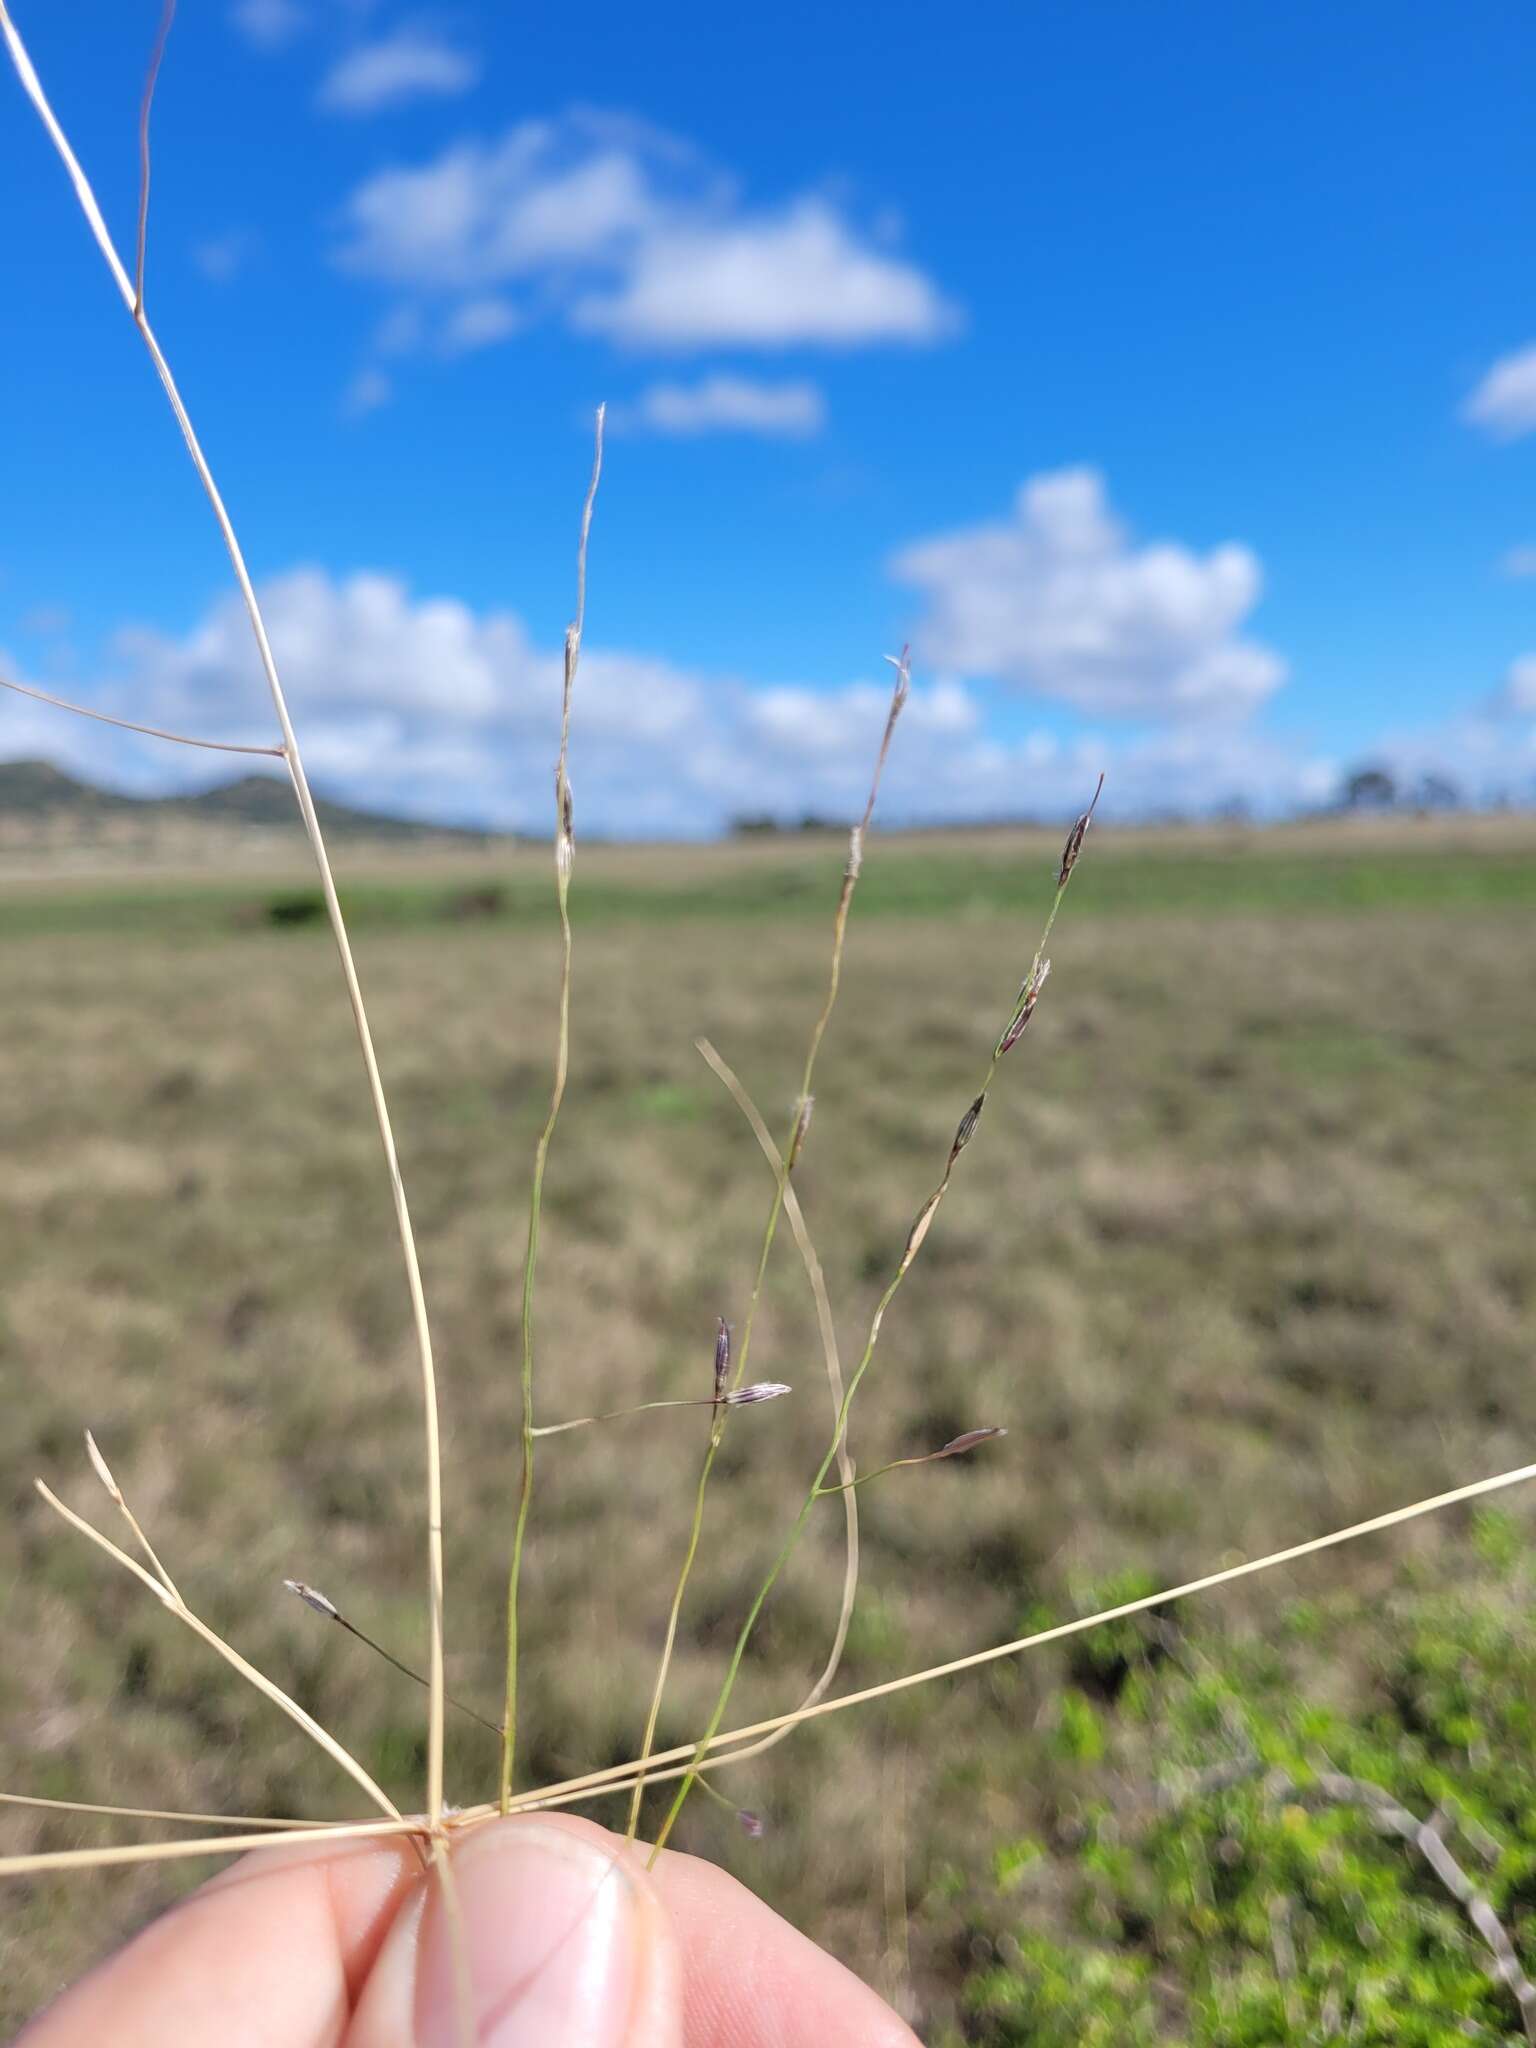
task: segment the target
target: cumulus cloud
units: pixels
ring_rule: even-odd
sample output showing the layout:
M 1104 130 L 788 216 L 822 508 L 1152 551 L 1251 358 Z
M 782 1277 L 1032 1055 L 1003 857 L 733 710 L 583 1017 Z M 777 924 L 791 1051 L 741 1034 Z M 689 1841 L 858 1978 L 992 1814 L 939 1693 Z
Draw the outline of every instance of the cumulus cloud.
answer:
M 1497 360 L 1479 382 L 1462 406 L 1462 417 L 1500 440 L 1512 440 L 1536 429 L 1536 342 Z
M 691 384 L 663 382 L 652 385 L 630 405 L 613 409 L 612 422 L 618 429 L 678 436 L 694 436 L 717 432 L 742 432 L 771 437 L 808 438 L 820 432 L 826 421 L 826 402 L 820 389 L 810 381 L 768 382 L 718 373 Z
M 892 571 L 927 600 L 915 641 L 924 658 L 945 669 L 988 677 L 1090 713 L 1158 719 L 1246 713 L 1277 689 L 1287 671 L 1278 655 L 1238 631 L 1262 592 L 1261 566 L 1249 548 L 1230 542 L 1201 557 L 1173 541 L 1134 546 L 1108 508 L 1103 478 L 1089 467 L 1038 475 L 1021 486 L 1012 517 L 917 543 L 896 556 Z
M 927 275 L 822 195 L 802 195 L 777 208 L 749 208 L 734 185 L 681 140 L 627 117 L 577 110 L 558 119 L 524 121 L 495 141 L 461 140 L 422 165 L 384 169 L 354 189 L 342 208 L 336 260 L 346 271 L 405 293 L 441 315 L 465 297 L 518 290 L 525 312 L 553 314 L 575 328 L 628 346 L 689 350 L 720 344 L 763 349 L 936 341 L 955 327 L 957 315 Z
M 932 341 L 948 330 L 952 320 L 924 273 L 867 245 L 828 202 L 814 197 L 800 200 L 778 215 L 664 227 L 639 242 L 619 284 L 579 298 L 572 315 L 576 328 L 601 333 L 630 345 L 690 348 L 718 344 L 772 348 L 811 345 L 839 348 L 874 342 Z
M 561 656 L 509 612 L 478 612 L 454 598 L 417 596 L 396 576 L 373 572 L 339 578 L 312 566 L 275 577 L 261 587 L 268 625 L 312 774 L 328 793 L 417 816 L 542 832 L 546 828 L 561 686 Z M 708 836 L 742 816 L 851 818 L 861 805 L 889 699 L 888 679 L 853 680 L 839 687 L 751 686 L 734 677 L 688 670 L 657 656 L 591 644 L 584 654 L 573 722 L 572 770 L 580 829 L 629 836 Z M 893 823 L 1069 816 L 1083 804 L 1100 769 L 1109 770 L 1109 803 L 1118 814 L 1196 810 L 1238 798 L 1263 811 L 1326 800 L 1337 784 L 1336 764 L 1251 730 L 1218 723 L 1121 738 L 1039 731 L 999 736 L 983 701 L 960 681 L 917 683 L 887 772 L 882 814 Z M 272 712 L 242 607 L 234 596 L 218 601 L 184 635 L 139 628 L 118 635 L 107 680 L 67 692 L 119 715 L 240 744 L 272 741 Z M 210 757 L 142 742 L 0 695 L 0 758 L 40 752 L 115 783 L 149 789 L 209 778 Z
M 341 57 L 326 75 L 319 92 L 319 105 L 331 111 L 356 115 L 371 113 L 423 97 L 452 97 L 470 90 L 479 79 L 479 63 L 429 28 L 403 27 L 381 38 L 361 44 Z

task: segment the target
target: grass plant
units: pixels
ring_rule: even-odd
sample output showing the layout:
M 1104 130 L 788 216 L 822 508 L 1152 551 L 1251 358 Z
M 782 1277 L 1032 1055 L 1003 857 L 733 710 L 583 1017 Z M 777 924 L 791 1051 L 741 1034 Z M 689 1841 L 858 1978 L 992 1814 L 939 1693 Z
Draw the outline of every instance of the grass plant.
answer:
M 166 4 L 141 110 L 141 201 L 135 274 L 118 257 L 90 186 L 46 97 L 4 0 L 0 29 L 23 87 L 75 189 L 85 220 L 148 353 L 219 527 L 269 685 L 279 741 L 264 751 L 282 759 L 299 812 L 340 967 L 404 1271 L 424 1479 L 420 1539 L 426 1556 L 425 1673 L 387 1647 L 389 1631 L 343 1621 L 340 1609 L 323 1594 L 308 1599 L 427 1692 L 425 1729 L 419 1742 L 420 1813 L 391 1787 L 402 1772 L 369 1766 L 316 1715 L 191 1605 L 171 1576 L 91 1435 L 86 1454 L 142 1561 L 38 1482 L 38 1494 L 206 1648 L 209 1648 L 378 1809 L 376 1819 L 220 1817 L 202 1806 L 179 1810 L 57 1798 L 45 1791 L 0 1794 L 12 1811 L 82 1820 L 164 1822 L 206 1831 L 160 1842 L 44 1849 L 0 1857 L 0 1876 L 114 1869 L 229 1854 L 282 1841 L 405 1835 L 430 1863 L 452 1906 L 451 1866 L 444 1851 L 455 1836 L 499 1813 L 627 1800 L 627 1831 L 639 1835 L 646 1791 L 664 1783 L 674 1787 L 654 1839 L 658 1854 L 676 1828 L 695 1784 L 709 1774 L 759 1757 L 778 1740 L 799 1729 L 1127 1621 L 1536 1479 L 1536 1463 L 1519 1462 L 1472 1482 L 1427 1491 L 1407 1503 L 1362 1516 L 1340 1516 L 1327 1532 L 1269 1546 L 1125 1598 L 1097 1602 L 1091 1612 L 1017 1629 L 988 1646 L 882 1676 L 829 1696 L 855 1627 L 862 1538 L 857 1498 L 866 1484 L 915 1465 L 950 1464 L 1004 1433 L 1002 1424 L 966 1419 L 936 1448 L 879 1458 L 861 1479 L 850 1454 L 848 1425 L 888 1316 L 946 1203 L 960 1157 L 972 1145 L 1003 1061 L 1031 1026 L 1050 970 L 1046 948 L 1086 842 L 1099 792 L 1068 832 L 1043 929 L 977 1087 L 950 1140 L 941 1174 L 910 1224 L 867 1323 L 857 1364 L 845 1376 L 821 1257 L 807 1221 L 804 1186 L 816 1077 L 844 976 L 850 912 L 886 761 L 911 683 L 905 654 L 898 663 L 862 819 L 853 829 L 832 919 L 832 949 L 783 1139 L 776 1141 L 740 1078 L 708 1039 L 699 1052 L 744 1119 L 773 1179 L 738 1342 L 716 1344 L 716 1376 L 710 1393 L 661 1394 L 541 1424 L 535 1405 L 535 1312 L 542 1229 L 559 1207 L 549 1175 L 551 1148 L 572 1072 L 573 917 L 569 892 L 575 847 L 568 759 L 572 698 L 581 657 L 588 542 L 602 462 L 602 413 L 577 550 L 577 608 L 566 637 L 554 827 L 558 989 L 554 1079 L 535 1142 L 519 1314 L 521 1477 L 506 1582 L 504 1713 L 498 1722 L 469 1705 L 464 1711 L 501 1739 L 494 1796 L 462 1808 L 450 1806 L 445 1785 L 449 1694 L 444 1640 L 444 1485 L 438 1386 L 419 1250 L 345 914 L 257 597 L 232 523 L 145 310 L 150 111 L 172 7 Z M 528 1737 L 528 1616 L 523 1605 L 534 1499 L 535 1445 L 543 1436 L 566 1438 L 558 1454 L 573 1456 L 598 1424 L 626 1424 L 660 1409 L 708 1407 L 706 1436 L 638 1743 L 617 1743 L 618 1760 L 595 1769 L 551 1770 L 547 1743 Z M 658 1746 L 669 1699 L 676 1687 L 690 1593 L 709 1569 L 712 1601 L 719 1589 L 705 1537 L 712 1485 L 742 1441 L 733 1412 L 759 1406 L 780 1383 L 744 1377 L 769 1296 L 770 1263 L 781 1219 L 787 1216 L 809 1289 L 831 1402 L 830 1427 L 809 1485 L 735 1626 L 714 1627 L 729 1639 L 722 1673 L 693 1739 Z M 725 1725 L 772 1598 L 810 1530 L 817 1502 L 835 1494 L 844 1514 L 842 1579 L 831 1644 L 811 1689 L 791 1708 Z M 974 1011 L 957 993 L 978 964 L 962 949 L 954 986 L 940 991 L 967 1031 Z M 1052 1041 L 1050 1070 L 1070 1076 L 1071 1038 Z M 909 1889 L 904 1834 L 900 1880 L 887 1876 L 890 1897 L 904 1902 Z M 201 748 L 219 743 L 132 725 L 130 729 Z M 686 1675 L 691 1712 L 699 1689 L 692 1668 Z M 369 1401 L 381 1412 L 388 1399 L 370 1384 Z M 541 1660 L 539 1679 L 552 1686 L 559 1676 Z

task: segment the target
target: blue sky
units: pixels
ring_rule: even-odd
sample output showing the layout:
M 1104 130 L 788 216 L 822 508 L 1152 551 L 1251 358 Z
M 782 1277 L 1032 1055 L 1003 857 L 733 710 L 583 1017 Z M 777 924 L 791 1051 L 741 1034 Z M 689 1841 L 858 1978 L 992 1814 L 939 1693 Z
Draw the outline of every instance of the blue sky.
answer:
M 707 833 L 738 813 L 848 810 L 878 729 L 886 653 L 912 638 L 917 687 L 888 792 L 893 819 L 1070 810 L 1100 764 L 1121 814 L 1242 799 L 1269 810 L 1322 800 L 1361 758 L 1450 773 L 1470 794 L 1536 794 L 1536 156 L 1529 116 L 1536 20 L 1525 5 L 995 4 L 830 8 L 402 6 L 391 0 L 182 0 L 158 98 L 147 298 L 257 572 L 316 782 L 354 798 L 521 826 L 540 825 L 593 405 L 611 405 L 573 771 L 583 824 L 613 832 Z M 31 111 L 8 79 L 0 247 L 12 316 L 0 331 L 0 674 L 151 721 L 233 740 L 270 731 L 218 541 L 152 377 Z M 18 24 L 123 247 L 133 236 L 137 99 L 159 0 L 14 0 Z M 210 758 L 132 742 L 9 697 L 0 703 L 0 757 L 42 753 L 137 789 L 208 778 Z

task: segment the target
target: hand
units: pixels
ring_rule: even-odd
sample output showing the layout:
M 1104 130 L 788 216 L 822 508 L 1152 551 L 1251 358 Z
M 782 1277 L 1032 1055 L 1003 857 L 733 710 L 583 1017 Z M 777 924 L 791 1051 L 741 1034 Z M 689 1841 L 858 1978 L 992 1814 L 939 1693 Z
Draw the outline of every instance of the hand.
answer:
M 22 2034 L 18 2048 L 406 2048 L 673 2048 L 916 2048 L 910 2029 L 864 1985 L 723 1872 L 706 1862 L 667 1852 L 647 1875 L 643 1854 L 590 1823 L 559 1815 L 489 1823 L 459 1839 L 452 1854 L 464 1945 L 457 1946 L 441 1888 L 399 1840 L 259 1852 L 230 1867 L 66 1993 Z M 474 2019 L 466 2027 L 461 1970 L 466 1964 Z

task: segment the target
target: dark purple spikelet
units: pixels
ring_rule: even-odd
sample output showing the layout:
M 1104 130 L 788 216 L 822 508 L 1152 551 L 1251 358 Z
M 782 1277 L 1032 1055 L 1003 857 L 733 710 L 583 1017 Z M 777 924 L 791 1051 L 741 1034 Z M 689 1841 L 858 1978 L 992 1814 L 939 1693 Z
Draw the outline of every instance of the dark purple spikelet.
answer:
M 953 1164 L 973 1136 L 985 1104 L 986 1097 L 984 1093 L 977 1097 L 962 1118 L 955 1134 L 950 1153 L 950 1164 Z
M 761 1840 L 766 1832 L 766 1824 L 760 1815 L 750 1810 L 740 1809 L 737 1813 L 737 1819 L 744 1835 L 751 1840 Z
M 732 1344 L 730 1328 L 723 1316 L 717 1319 L 717 1336 L 714 1360 L 714 1402 L 718 1405 L 725 1396 L 732 1354 Z
M 1021 989 L 1018 1004 L 1013 1017 L 997 1046 L 996 1055 L 999 1059 L 1016 1044 L 1029 1024 L 1049 973 L 1051 964 L 1048 958 L 1037 962 L 1030 976 Z
M 1058 877 L 1058 890 L 1065 887 L 1077 862 L 1103 786 L 1104 778 L 1101 773 L 1092 800 L 1087 810 L 1077 818 L 1067 838 L 1063 852 Z
M 791 1389 L 786 1383 L 758 1382 L 727 1393 L 721 1397 L 723 1405 L 734 1406 L 751 1405 L 776 1399 L 789 1393 Z
M 1006 1428 L 1001 1426 L 985 1426 L 966 1431 L 952 1439 L 931 1456 L 938 1459 L 963 1455 L 984 1443 L 998 1439 L 1008 1434 Z

